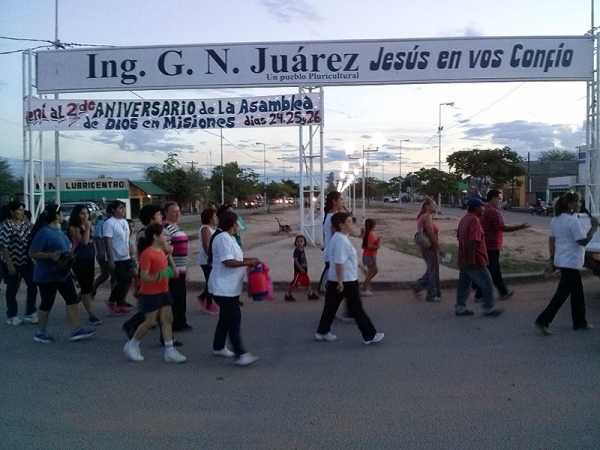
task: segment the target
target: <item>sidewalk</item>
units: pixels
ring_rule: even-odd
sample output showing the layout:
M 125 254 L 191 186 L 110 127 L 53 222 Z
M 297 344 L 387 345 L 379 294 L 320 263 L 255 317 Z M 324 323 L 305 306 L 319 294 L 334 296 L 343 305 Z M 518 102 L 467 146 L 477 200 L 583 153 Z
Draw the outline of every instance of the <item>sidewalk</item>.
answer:
M 378 251 L 377 260 L 379 272 L 372 282 L 372 288 L 376 290 L 405 289 L 410 289 L 412 283 L 424 274 L 426 262 L 422 259 L 383 247 Z M 245 252 L 244 257 L 256 257 L 268 264 L 275 289 L 286 289 L 293 276 L 293 266 L 292 255 L 294 249 L 290 239 L 276 241 L 260 247 Z M 308 262 L 309 275 L 314 286 L 319 281 L 323 268 L 322 253 L 319 247 L 308 246 L 305 250 Z M 187 278 L 188 286 L 192 289 L 199 289 L 204 283 L 204 278 L 200 267 L 195 264 L 196 254 L 190 256 L 188 265 Z M 440 277 L 442 288 L 455 288 L 458 280 L 458 270 L 440 265 Z M 531 274 L 516 274 L 504 276 L 508 283 L 513 284 L 545 280 L 540 272 Z M 349 237 L 357 250 L 360 259 L 362 254 L 360 238 L 355 237 Z M 360 272 L 358 280 L 362 280 L 363 276 Z

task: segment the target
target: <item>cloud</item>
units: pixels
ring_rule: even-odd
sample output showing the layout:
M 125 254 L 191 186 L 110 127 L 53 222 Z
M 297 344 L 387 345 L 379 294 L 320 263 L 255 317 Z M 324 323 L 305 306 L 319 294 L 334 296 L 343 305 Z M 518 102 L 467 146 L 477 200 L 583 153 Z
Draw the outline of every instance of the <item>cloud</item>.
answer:
M 585 130 L 584 125 L 579 127 L 563 124 L 551 124 L 518 120 L 517 121 L 505 122 L 488 125 L 473 126 L 463 130 L 465 139 L 476 140 L 488 140 L 500 147 L 507 146 L 523 155 L 529 152 L 537 153 L 551 149 L 573 149 L 577 146 L 585 143 Z
M 300 20 L 310 20 L 311 23 L 320 22 L 324 19 L 316 12 L 314 7 L 310 6 L 305 0 L 261 0 L 268 13 L 272 15 L 276 18 L 286 23 L 291 23 Z
M 152 153 L 156 152 L 163 153 L 182 151 L 192 151 L 195 147 L 188 143 L 183 142 L 183 139 L 179 137 L 177 132 L 156 130 L 138 130 L 134 133 L 128 132 L 116 132 L 112 131 L 102 132 L 92 138 L 93 141 L 99 142 L 108 145 L 116 145 L 120 150 L 135 152 L 148 152 Z

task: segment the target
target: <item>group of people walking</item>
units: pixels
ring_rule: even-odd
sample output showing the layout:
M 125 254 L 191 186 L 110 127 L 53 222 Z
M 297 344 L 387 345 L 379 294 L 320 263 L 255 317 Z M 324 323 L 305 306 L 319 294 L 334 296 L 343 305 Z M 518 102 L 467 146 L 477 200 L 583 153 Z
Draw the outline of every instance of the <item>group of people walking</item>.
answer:
M 456 292 L 455 315 L 460 316 L 471 316 L 475 313 L 467 307 L 467 301 L 473 287 L 475 291 L 475 301 L 482 303 L 484 316 L 498 317 L 504 310 L 495 306 L 494 286 L 498 291 L 498 300 L 508 300 L 515 292 L 508 288 L 503 280 L 500 259 L 504 233 L 530 228 L 530 224 L 506 225 L 499 210 L 502 199 L 501 191 L 493 189 L 488 192 L 485 200 L 479 197 L 473 197 L 467 201 L 467 213 L 460 221 L 457 229 L 459 278 Z M 592 239 L 598 228 L 599 220 L 589 215 L 589 227 L 573 215 L 581 210 L 581 199 L 577 192 L 568 192 L 555 201 L 553 218 L 550 225 L 549 247 L 550 255 L 550 271 L 560 270 L 561 276 L 557 289 L 549 304 L 536 320 L 535 324 L 545 336 L 551 334 L 549 326 L 562 305 L 570 297 L 573 326 L 574 330 L 584 330 L 593 328 L 586 320 L 583 288 L 580 272 L 584 264 L 585 247 Z M 432 198 L 426 197 L 417 218 L 417 230 L 422 230 L 430 243 L 421 247 L 421 254 L 426 263 L 426 270 L 423 276 L 413 284 L 413 290 L 417 293 L 427 288 L 427 301 L 440 301 L 439 259 L 441 254 L 438 228 L 433 219 L 437 210 L 437 204 Z
M 92 226 L 86 205 L 78 205 L 71 214 L 66 234 L 61 229 L 64 217 L 60 205 L 48 204 L 33 226 L 26 222 L 23 204 L 14 201 L 4 207 L 0 224 L 0 249 L 3 277 L 6 284 L 7 323 L 18 326 L 24 321 L 38 325 L 34 338 L 36 342 L 49 343 L 55 340 L 48 330 L 49 318 L 57 293 L 64 299 L 71 328 L 70 340 L 83 340 L 93 336 L 102 322 L 93 312 L 93 301 L 97 288 L 111 278 L 111 292 L 107 302 L 108 315 L 117 316 L 133 312 L 126 300 L 132 284 L 138 300 L 138 312 L 123 324 L 128 339 L 122 351 L 131 361 L 143 361 L 139 342 L 158 321 L 165 361 L 179 363 L 188 359 L 174 348 L 180 345 L 172 333 L 192 330 L 186 319 L 186 272 L 188 261 L 188 236 L 179 226 L 180 209 L 176 202 L 168 202 L 163 209 L 155 205 L 144 206 L 139 213 L 143 228 L 137 234 L 124 217 L 126 204 L 116 200 L 107 207 L 107 218 Z M 381 243 L 374 232 L 376 224 L 371 218 L 364 221 L 362 266 L 349 236 L 354 224 L 352 216 L 344 211 L 342 194 L 335 191 L 328 193 L 325 209 L 323 252 L 324 270 L 319 285 L 326 298 L 315 335 L 317 341 L 337 341 L 331 329 L 342 301 L 346 302 L 344 320 L 357 324 L 365 345 L 376 344 L 384 338 L 364 310 L 361 297 L 373 295 L 368 286 L 377 272 L 377 252 Z M 202 224 L 198 232 L 200 253 L 197 262 L 202 268 L 207 286 L 197 298 L 205 314 L 219 315 L 212 346 L 214 355 L 235 359 L 236 364 L 245 366 L 258 358 L 246 350 L 241 338 L 241 297 L 246 270 L 259 264 L 258 259 L 244 256 L 238 231 L 241 221 L 228 204 L 219 209 L 207 208 L 201 214 Z M 505 285 L 499 265 L 504 233 L 529 228 L 528 224 L 506 225 L 498 208 L 502 192 L 490 189 L 485 200 L 475 196 L 467 202 L 467 211 L 457 228 L 459 277 L 454 310 L 457 317 L 475 314 L 467 306 L 467 300 L 473 287 L 486 317 L 496 317 L 504 311 L 496 307 L 494 285 L 503 301 L 515 293 Z M 551 334 L 549 327 L 560 307 L 570 295 L 574 330 L 592 329 L 587 321 L 580 272 L 584 262 L 585 247 L 597 230 L 599 222 L 590 216 L 589 230 L 574 215 L 581 207 L 578 193 L 567 193 L 555 203 L 555 218 L 551 221 L 549 244 L 551 266 L 562 271 L 556 294 L 534 323 L 546 335 Z M 426 289 L 428 301 L 441 302 L 439 259 L 442 254 L 438 228 L 435 222 L 436 202 L 427 196 L 417 217 L 417 230 L 425 235 L 428 245 L 420 244 L 427 271 L 412 285 L 416 293 Z M 300 235 L 294 241 L 293 265 L 294 276 L 285 299 L 293 302 L 292 290 L 299 286 L 306 288 L 309 300 L 319 298 L 311 287 L 304 250 L 306 239 Z M 24 320 L 19 319 L 16 295 L 22 279 L 28 288 Z M 83 304 L 88 324 L 83 325 L 79 315 L 78 303 Z M 361 286 L 358 280 L 358 267 L 363 267 L 365 278 Z M 95 260 L 100 263 L 100 275 L 95 279 Z M 37 309 L 35 299 L 39 290 L 41 301 Z M 226 345 L 228 336 L 231 350 Z

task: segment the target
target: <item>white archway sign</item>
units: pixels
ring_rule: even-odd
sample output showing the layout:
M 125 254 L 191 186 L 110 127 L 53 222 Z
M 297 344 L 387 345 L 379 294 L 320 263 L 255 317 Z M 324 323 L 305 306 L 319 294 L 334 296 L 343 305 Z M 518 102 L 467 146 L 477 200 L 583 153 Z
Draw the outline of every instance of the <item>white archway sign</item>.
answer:
M 51 50 L 36 52 L 35 95 L 50 94 L 149 90 L 294 86 L 298 88 L 298 98 L 315 95 L 323 102 L 323 86 L 434 83 L 513 81 L 583 81 L 588 83 L 587 122 L 586 144 L 588 150 L 589 182 L 586 186 L 586 200 L 592 211 L 597 213 L 600 202 L 600 165 L 597 161 L 598 123 L 597 115 L 598 81 L 595 69 L 594 52 L 597 36 L 578 36 L 486 37 L 429 39 L 327 41 L 209 44 L 203 45 L 87 48 Z M 26 171 L 26 194 L 29 208 L 35 212 L 35 177 L 43 179 L 43 165 L 36 170 L 31 134 L 35 129 L 35 122 L 27 119 L 34 110 L 33 52 L 24 53 L 24 155 Z M 313 185 L 313 157 L 320 157 L 322 194 L 325 188 L 323 164 L 323 121 L 316 123 L 298 123 L 299 129 L 299 169 L 301 176 L 305 167 L 309 172 L 311 190 Z M 301 227 L 315 243 L 321 240 L 312 207 L 308 220 L 304 216 L 303 201 L 301 205 Z M 229 122 L 216 122 L 191 128 L 226 128 Z M 313 154 L 315 131 L 319 131 L 319 155 Z M 303 137 L 303 126 L 309 126 L 307 145 Z M 304 188 L 301 184 L 299 196 L 303 198 Z M 130 111 L 123 119 L 132 119 Z M 321 195 L 321 207 L 325 198 Z

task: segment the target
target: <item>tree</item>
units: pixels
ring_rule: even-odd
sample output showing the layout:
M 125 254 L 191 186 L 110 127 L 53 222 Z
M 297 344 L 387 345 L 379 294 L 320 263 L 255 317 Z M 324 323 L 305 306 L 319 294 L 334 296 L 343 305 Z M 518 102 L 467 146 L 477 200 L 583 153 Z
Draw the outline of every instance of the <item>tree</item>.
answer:
M 329 192 L 337 190 L 337 187 L 335 181 L 335 177 L 336 179 L 334 172 L 331 172 L 327 175 L 326 180 L 327 187 L 326 191 Z
M 578 155 L 576 151 L 569 150 L 563 149 L 555 149 L 541 152 L 538 158 L 539 161 L 572 161 L 578 159 Z
M 457 184 L 461 179 L 460 175 L 447 173 L 434 168 L 430 169 L 421 168 L 420 170 L 415 173 L 416 178 L 421 181 L 421 185 L 418 189 L 419 192 L 429 196 L 436 196 L 439 194 L 453 194 L 457 189 Z
M 9 199 L 14 199 L 23 190 L 22 185 L 13 174 L 10 167 L 8 160 L 4 158 L 0 158 L 0 195 L 5 196 Z
M 448 156 L 447 161 L 451 169 L 455 169 L 457 175 L 465 176 L 475 182 L 480 193 L 484 194 L 488 192 L 491 187 L 501 188 L 516 177 L 525 174 L 525 170 L 519 163 L 523 161 L 522 157 L 508 147 L 491 149 L 484 150 L 478 149 L 458 151 Z
M 232 162 L 224 165 L 214 167 L 209 182 L 211 194 L 211 198 L 214 203 L 219 203 L 221 198 L 221 180 L 224 179 L 224 197 L 225 203 L 233 203 L 234 199 L 248 199 L 254 195 L 262 192 L 262 186 L 258 186 L 259 175 L 252 170 L 240 168 L 237 162 Z
M 198 170 L 193 168 L 189 169 L 183 168 L 176 158 L 177 155 L 170 152 L 162 167 L 152 166 L 147 168 L 145 172 L 145 179 L 152 182 L 168 192 L 168 197 L 173 200 L 179 203 L 182 208 L 186 205 L 194 202 L 203 196 L 207 182 L 202 173 Z

